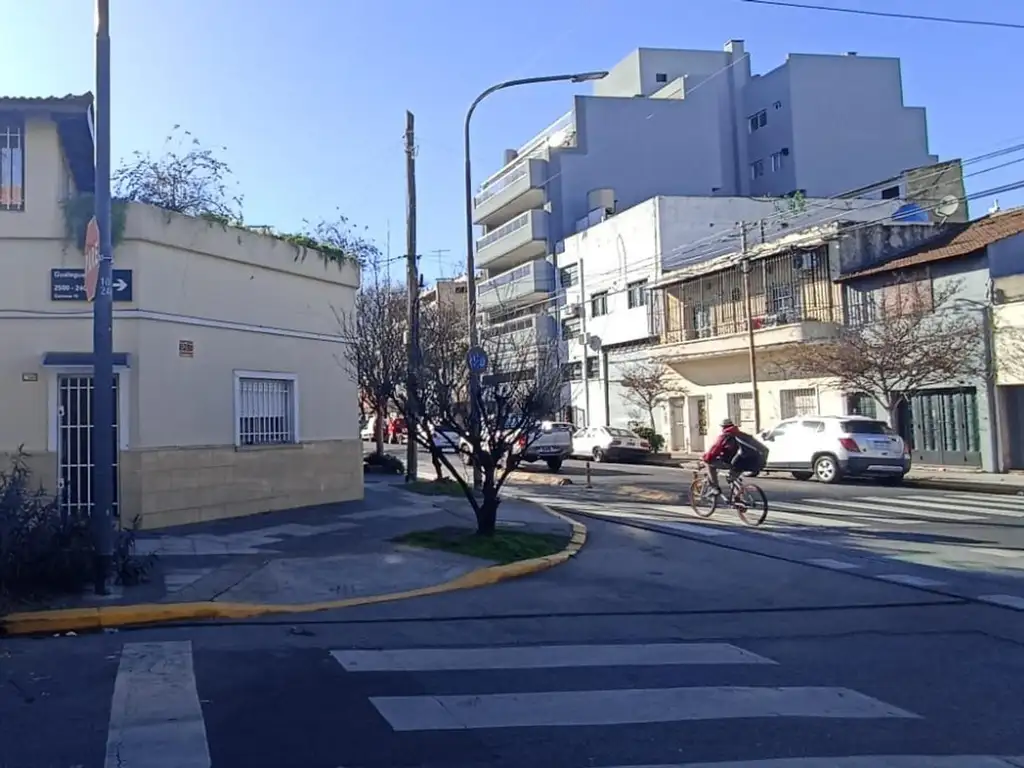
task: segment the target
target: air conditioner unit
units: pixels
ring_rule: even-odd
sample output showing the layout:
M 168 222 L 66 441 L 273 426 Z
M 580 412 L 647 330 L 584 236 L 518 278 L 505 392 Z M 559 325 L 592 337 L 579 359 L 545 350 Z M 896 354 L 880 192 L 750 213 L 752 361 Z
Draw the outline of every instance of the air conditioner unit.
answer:
M 793 255 L 793 269 L 799 271 L 809 271 L 813 269 L 815 265 L 815 253 L 798 254 Z
M 580 313 L 580 306 L 577 304 L 569 304 L 564 308 L 563 315 L 565 319 L 573 319 L 579 317 Z
M 580 333 L 576 338 L 576 342 L 581 345 L 586 346 L 588 337 L 586 333 Z

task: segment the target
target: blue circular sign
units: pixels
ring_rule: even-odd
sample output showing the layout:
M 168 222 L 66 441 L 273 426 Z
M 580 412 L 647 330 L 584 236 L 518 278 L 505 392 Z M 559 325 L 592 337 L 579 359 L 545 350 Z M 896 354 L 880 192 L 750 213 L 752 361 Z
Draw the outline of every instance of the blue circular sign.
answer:
M 467 353 L 467 364 L 470 370 L 474 372 L 480 372 L 486 369 L 488 364 L 488 357 L 486 351 L 479 347 L 472 347 Z

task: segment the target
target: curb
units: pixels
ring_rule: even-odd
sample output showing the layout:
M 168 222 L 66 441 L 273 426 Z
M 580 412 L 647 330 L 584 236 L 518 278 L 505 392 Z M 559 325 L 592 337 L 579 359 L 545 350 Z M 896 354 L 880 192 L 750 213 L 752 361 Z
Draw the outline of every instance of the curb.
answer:
M 247 619 L 276 614 L 286 615 L 367 606 L 478 588 L 542 572 L 567 562 L 581 551 L 587 540 L 587 526 L 543 504 L 538 504 L 546 513 L 569 524 L 572 530 L 568 543 L 562 550 L 551 555 L 477 569 L 445 583 L 399 592 L 314 603 L 288 605 L 202 602 L 124 605 L 14 613 L 0 618 L 0 636 L 18 636 L 76 631 L 83 631 L 199 620 L 230 620 Z
M 1024 496 L 1024 486 L 1016 486 L 1005 483 L 990 483 L 978 481 L 963 481 L 947 480 L 940 478 L 904 478 L 904 487 L 912 487 L 930 489 L 979 493 L 987 493 L 995 495 L 1017 495 Z

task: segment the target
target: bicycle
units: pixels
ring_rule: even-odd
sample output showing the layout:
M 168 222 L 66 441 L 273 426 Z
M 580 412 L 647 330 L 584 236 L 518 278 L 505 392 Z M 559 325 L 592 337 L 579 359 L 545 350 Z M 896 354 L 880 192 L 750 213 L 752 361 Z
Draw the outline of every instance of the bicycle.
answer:
M 742 522 L 751 527 L 758 527 L 766 520 L 768 508 L 766 495 L 760 487 L 752 483 L 744 483 L 740 474 L 731 481 L 728 503 L 732 504 Z M 690 499 L 691 507 L 696 515 L 706 519 L 711 517 L 716 510 L 722 495 L 716 492 L 717 488 L 711 484 L 703 462 L 694 473 L 690 488 Z M 704 507 L 701 502 L 709 502 L 709 506 Z

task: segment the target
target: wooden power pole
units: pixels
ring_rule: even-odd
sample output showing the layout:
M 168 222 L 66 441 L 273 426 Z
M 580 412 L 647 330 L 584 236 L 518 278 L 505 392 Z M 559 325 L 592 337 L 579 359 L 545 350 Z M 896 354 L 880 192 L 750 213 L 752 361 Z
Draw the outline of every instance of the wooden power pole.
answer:
M 406 394 L 407 410 L 406 416 L 407 444 L 406 480 L 411 482 L 417 480 L 417 452 L 416 437 L 419 426 L 417 417 L 419 413 L 416 398 L 418 391 L 416 379 L 419 361 L 419 282 L 416 245 L 416 225 L 417 205 L 416 200 L 414 114 L 407 110 L 406 117 L 405 146 L 407 183 L 407 206 L 406 229 L 408 314 L 407 355 L 407 390 Z

